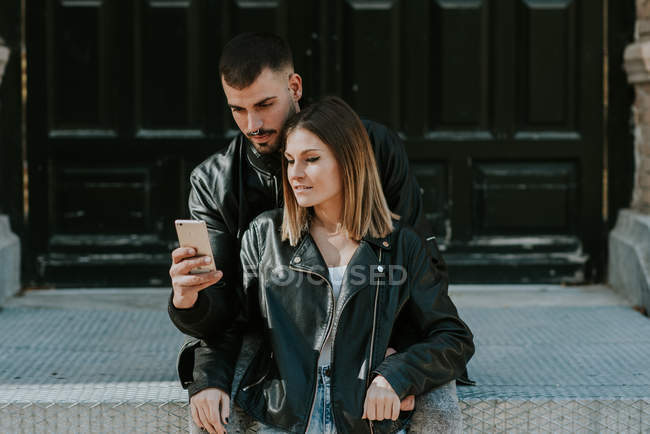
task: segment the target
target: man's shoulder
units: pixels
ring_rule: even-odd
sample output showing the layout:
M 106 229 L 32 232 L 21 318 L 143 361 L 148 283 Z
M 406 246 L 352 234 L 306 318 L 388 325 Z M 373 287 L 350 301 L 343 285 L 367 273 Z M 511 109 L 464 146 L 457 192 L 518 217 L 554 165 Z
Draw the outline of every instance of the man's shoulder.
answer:
M 368 134 L 372 146 L 375 152 L 379 152 L 382 148 L 390 149 L 391 148 L 400 146 L 401 142 L 398 138 L 397 134 L 390 128 L 383 124 L 363 117 L 361 120 Z
M 229 143 L 228 145 L 221 148 L 201 162 L 192 170 L 191 177 L 209 178 L 213 177 L 223 179 L 224 176 L 228 176 L 237 165 L 242 154 L 241 149 L 244 144 L 244 139 L 242 134 L 238 133 Z
M 391 131 L 388 127 L 381 123 L 370 119 L 364 118 L 360 118 L 365 128 L 369 135 L 381 134 L 385 134 L 390 131 Z

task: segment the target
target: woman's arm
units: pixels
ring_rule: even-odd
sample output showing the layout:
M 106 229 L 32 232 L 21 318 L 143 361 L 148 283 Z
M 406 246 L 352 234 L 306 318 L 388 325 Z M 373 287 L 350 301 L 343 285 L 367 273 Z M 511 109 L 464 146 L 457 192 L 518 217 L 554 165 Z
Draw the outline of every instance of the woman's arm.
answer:
M 404 240 L 408 247 L 406 266 L 408 275 L 405 283 L 409 298 L 396 321 L 393 334 L 398 337 L 402 334 L 416 334 L 419 339 L 396 354 L 385 359 L 372 373 L 384 376 L 401 400 L 409 394 L 418 395 L 453 380 L 462 374 L 468 361 L 474 353 L 473 336 L 467 325 L 459 318 L 456 308 L 447 293 L 448 282 L 437 269 L 435 264 L 431 259 L 431 254 L 422 238 L 410 229 L 402 229 Z

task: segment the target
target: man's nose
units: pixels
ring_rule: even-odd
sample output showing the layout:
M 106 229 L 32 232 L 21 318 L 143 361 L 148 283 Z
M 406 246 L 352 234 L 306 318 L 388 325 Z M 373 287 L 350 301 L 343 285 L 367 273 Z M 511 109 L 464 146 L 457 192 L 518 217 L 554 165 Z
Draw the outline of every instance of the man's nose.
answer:
M 248 117 L 248 133 L 256 131 L 261 128 L 262 128 L 263 124 L 262 119 L 254 113 L 249 112 Z

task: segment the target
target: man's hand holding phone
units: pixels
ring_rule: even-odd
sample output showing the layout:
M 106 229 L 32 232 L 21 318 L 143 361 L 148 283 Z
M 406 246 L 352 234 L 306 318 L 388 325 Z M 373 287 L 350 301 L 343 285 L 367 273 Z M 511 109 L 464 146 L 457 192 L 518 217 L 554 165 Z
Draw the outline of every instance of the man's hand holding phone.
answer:
M 223 274 L 220 270 L 213 271 L 205 273 L 191 274 L 192 270 L 202 266 L 211 265 L 212 259 L 208 256 L 196 256 L 196 252 L 194 248 L 179 247 L 172 252 L 172 265 L 170 269 L 170 273 L 174 294 L 173 299 L 173 303 L 176 308 L 183 309 L 191 308 L 196 302 L 200 291 L 216 283 L 222 278 Z
M 216 270 L 209 241 L 205 222 L 196 220 L 177 220 L 175 223 L 179 240 L 180 247 L 172 251 L 172 264 L 169 271 L 172 282 L 173 290 L 173 304 L 176 308 L 185 309 L 193 307 L 197 300 L 199 291 L 217 283 L 222 277 L 224 273 L 220 270 Z

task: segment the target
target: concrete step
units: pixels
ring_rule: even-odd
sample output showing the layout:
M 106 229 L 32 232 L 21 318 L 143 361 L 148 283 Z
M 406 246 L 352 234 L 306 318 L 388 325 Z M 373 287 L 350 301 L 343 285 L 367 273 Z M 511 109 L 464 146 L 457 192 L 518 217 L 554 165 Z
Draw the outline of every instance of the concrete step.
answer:
M 605 287 L 516 286 L 453 286 L 450 292 L 463 318 L 475 333 L 477 351 L 469 366 L 469 376 L 479 384 L 457 388 L 465 432 L 650 432 L 650 320 L 633 310 L 626 301 Z M 168 319 L 165 309 L 169 289 L 131 289 L 125 290 L 72 290 L 36 291 L 11 299 L 0 313 L 0 329 L 5 337 L 0 344 L 0 432 L 189 432 L 188 397 L 176 381 L 175 359 L 183 338 Z M 428 432 L 425 422 L 433 416 L 430 397 L 417 398 L 418 414 L 411 432 Z M 235 410 L 229 432 L 238 432 L 243 423 L 243 414 Z
M 650 432 L 650 319 L 633 310 L 627 301 L 607 288 L 597 286 L 583 287 L 500 285 L 467 285 L 454 288 L 453 297 L 461 316 L 474 332 L 477 351 L 468 368 L 470 375 L 478 384 L 473 387 L 460 387 L 458 391 L 465 432 Z

